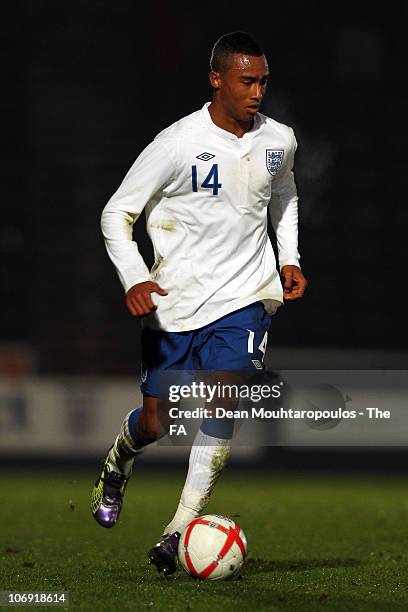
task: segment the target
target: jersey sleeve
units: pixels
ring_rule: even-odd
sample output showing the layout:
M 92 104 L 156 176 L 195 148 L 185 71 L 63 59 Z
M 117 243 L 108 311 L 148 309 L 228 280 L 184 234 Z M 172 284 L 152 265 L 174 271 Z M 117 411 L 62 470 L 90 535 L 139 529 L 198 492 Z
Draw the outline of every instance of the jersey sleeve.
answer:
M 126 293 L 134 284 L 150 280 L 149 270 L 140 254 L 137 243 L 132 239 L 132 229 L 144 208 L 150 200 L 170 183 L 175 174 L 176 167 L 166 146 L 161 139 L 155 139 L 141 153 L 125 177 L 121 185 L 108 202 L 103 210 L 101 218 L 101 227 L 107 252 L 115 267 Z
M 297 144 L 292 128 L 291 130 L 292 139 L 286 164 L 281 171 L 272 182 L 272 195 L 269 204 L 269 211 L 272 225 L 276 235 L 277 241 L 279 260 L 279 264 L 281 271 L 284 265 L 295 265 L 300 267 L 299 263 L 300 255 L 298 251 L 298 199 L 293 170 L 294 158 L 297 146 Z

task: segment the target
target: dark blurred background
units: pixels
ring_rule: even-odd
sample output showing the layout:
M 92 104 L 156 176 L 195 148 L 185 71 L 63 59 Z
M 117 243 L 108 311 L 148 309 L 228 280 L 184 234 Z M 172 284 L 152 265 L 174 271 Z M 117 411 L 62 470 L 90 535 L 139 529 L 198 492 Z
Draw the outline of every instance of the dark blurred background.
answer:
M 276 317 L 271 342 L 281 345 L 368 347 L 396 349 L 405 346 L 405 316 L 401 269 L 405 253 L 405 234 L 408 215 L 405 202 L 404 131 L 406 68 L 403 44 L 406 33 L 407 5 L 392 3 L 386 11 L 360 4 L 296 2 L 192 4 L 188 2 L 153 2 L 147 3 L 74 0 L 68 3 L 36 0 L 6 4 L 3 8 L 2 97 L 3 138 L 2 289 L 1 339 L 33 346 L 39 373 L 133 373 L 139 358 L 139 323 L 131 318 L 124 305 L 122 288 L 104 249 L 99 223 L 101 210 L 141 151 L 161 129 L 202 106 L 212 96 L 207 77 L 211 47 L 220 34 L 237 29 L 248 31 L 264 46 L 272 74 L 263 112 L 294 127 L 299 144 L 295 171 L 300 195 L 300 260 L 311 285 L 303 302 L 289 305 Z M 135 230 L 150 263 L 151 252 L 142 226 Z
M 128 315 L 121 286 L 104 247 L 99 223 L 101 211 L 139 153 L 161 129 L 199 108 L 212 97 L 208 76 L 211 47 L 221 34 L 234 30 L 248 31 L 263 45 L 272 76 L 262 112 L 293 127 L 299 143 L 295 171 L 300 198 L 300 242 L 301 264 L 310 284 L 304 300 L 282 307 L 273 322 L 269 350 L 282 349 L 284 366 L 310 367 L 309 354 L 320 355 L 312 363 L 317 367 L 378 367 L 406 368 L 406 318 L 404 266 L 407 217 L 405 174 L 406 57 L 404 51 L 408 5 L 397 2 L 376 8 L 365 3 L 271 2 L 202 3 L 155 1 L 149 3 L 72 0 L 67 3 L 45 0 L 6 3 L 2 9 L 1 30 L 3 38 L 1 116 L 3 121 L 1 263 L 2 310 L 1 325 L 1 370 L 39 375 L 115 375 L 139 377 L 139 322 Z M 134 231 L 148 264 L 152 264 L 152 252 L 141 218 Z

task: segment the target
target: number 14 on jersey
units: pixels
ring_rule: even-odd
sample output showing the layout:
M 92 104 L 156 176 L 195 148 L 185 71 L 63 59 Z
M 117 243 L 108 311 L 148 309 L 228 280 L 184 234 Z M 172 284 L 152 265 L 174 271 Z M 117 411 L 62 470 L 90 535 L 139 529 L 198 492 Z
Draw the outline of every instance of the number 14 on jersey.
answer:
M 218 182 L 218 164 L 213 164 L 209 172 L 203 182 L 201 183 L 200 187 L 206 189 L 212 189 L 212 195 L 218 196 L 218 190 L 222 188 L 222 184 Z M 192 192 L 198 192 L 198 184 L 197 169 L 197 165 L 192 165 Z

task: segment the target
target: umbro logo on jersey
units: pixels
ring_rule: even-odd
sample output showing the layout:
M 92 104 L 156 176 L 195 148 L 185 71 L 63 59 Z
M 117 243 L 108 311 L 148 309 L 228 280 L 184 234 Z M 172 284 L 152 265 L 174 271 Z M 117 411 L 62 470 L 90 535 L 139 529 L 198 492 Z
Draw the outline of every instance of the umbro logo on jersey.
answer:
M 204 161 L 208 161 L 216 156 L 212 154 L 207 152 L 203 152 L 203 153 L 197 156 L 196 157 L 196 158 Z
M 268 171 L 272 176 L 276 175 L 282 163 L 284 155 L 284 150 L 272 149 L 266 149 L 266 166 Z
M 258 360 L 252 360 L 252 362 L 254 365 L 256 369 L 261 370 L 263 369 L 262 363 Z

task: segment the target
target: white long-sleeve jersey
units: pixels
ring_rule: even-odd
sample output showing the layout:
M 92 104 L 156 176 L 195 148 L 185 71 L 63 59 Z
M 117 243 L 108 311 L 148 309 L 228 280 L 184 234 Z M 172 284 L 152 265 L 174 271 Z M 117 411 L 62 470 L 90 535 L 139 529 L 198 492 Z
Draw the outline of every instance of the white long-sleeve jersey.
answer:
M 108 254 L 116 268 L 125 291 L 137 283 L 153 280 L 169 293 L 165 296 L 151 295 L 158 309 L 143 320 L 146 326 L 167 331 L 186 331 L 200 328 L 231 312 L 257 301 L 262 301 L 271 315 L 283 301 L 283 292 L 272 246 L 267 233 L 267 211 L 269 207 L 272 225 L 276 234 L 280 268 L 288 264 L 299 265 L 298 240 L 298 199 L 292 170 L 297 142 L 292 129 L 260 113 L 256 114 L 253 128 L 240 138 L 213 123 L 206 103 L 203 108 L 181 119 L 157 135 L 138 157 L 116 192 L 105 206 L 102 215 L 102 230 Z M 155 264 L 149 271 L 132 236 L 132 226 L 146 207 L 147 230 L 154 246 Z

